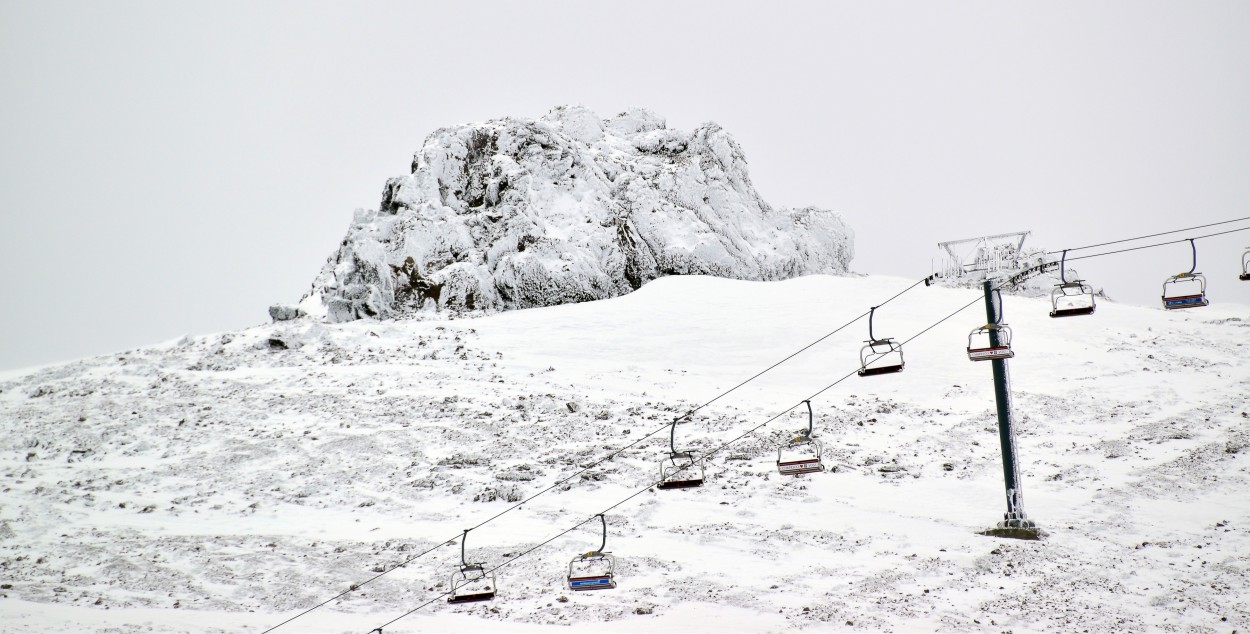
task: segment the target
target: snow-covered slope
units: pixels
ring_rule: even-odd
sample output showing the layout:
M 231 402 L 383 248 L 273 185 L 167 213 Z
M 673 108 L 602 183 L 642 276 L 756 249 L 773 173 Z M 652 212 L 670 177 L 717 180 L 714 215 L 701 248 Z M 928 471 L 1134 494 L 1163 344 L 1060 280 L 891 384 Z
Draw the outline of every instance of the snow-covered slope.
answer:
M 469 312 L 556 305 L 623 295 L 662 275 L 705 274 L 748 280 L 778 280 L 806 274 L 845 272 L 853 255 L 853 234 L 838 213 L 814 208 L 774 209 L 753 189 L 741 147 L 717 123 L 706 123 L 689 134 L 669 128 L 661 117 L 637 108 L 605 120 L 582 106 L 556 108 L 539 120 L 508 118 L 441 129 L 430 135 L 414 158 L 410 174 L 387 181 L 379 210 L 358 211 L 348 233 L 298 306 L 275 305 L 269 312 L 277 321 L 305 314 L 328 317 L 332 323 L 360 318 L 402 316 L 425 310 Z
M 364 633 L 433 598 L 433 604 L 386 627 L 385 633 L 428 631 L 532 631 L 574 623 L 608 632 L 649 631 L 1247 631 L 1250 627 L 1250 359 L 1250 306 L 1224 304 L 1180 313 L 1103 303 L 1091 318 L 1049 319 L 1046 299 L 1005 297 L 1018 355 L 1011 362 L 1026 510 L 1050 535 L 1042 542 L 1001 541 L 975 534 L 1002 517 L 1003 496 L 990 367 L 965 358 L 966 332 L 985 321 L 979 302 L 910 343 L 902 374 L 847 380 L 814 398 L 817 431 L 833 471 L 794 478 L 776 474 L 776 447 L 805 425 L 807 412 L 797 408 L 712 457 L 705 488 L 668 492 L 646 491 L 607 512 L 607 549 L 619 557 L 619 588 L 595 593 L 571 593 L 561 585 L 570 558 L 598 546 L 598 524 L 588 524 L 520 558 L 521 553 L 647 487 L 669 447 L 665 424 L 682 411 L 712 398 L 912 283 L 896 278 L 809 276 L 776 283 L 685 276 L 665 278 L 616 299 L 445 321 L 284 322 L 6 376 L 1 382 L 0 631 L 261 631 L 429 547 L 447 545 L 276 631 Z M 677 430 L 678 448 L 706 451 L 787 410 L 855 369 L 867 325 L 861 321 L 697 413 Z M 494 602 L 452 607 L 438 597 L 459 560 L 458 534 L 651 431 L 657 433 L 613 460 L 469 534 L 469 559 L 499 566 L 499 595 Z M 875 334 L 904 340 L 977 297 L 974 291 L 920 286 L 876 312 Z

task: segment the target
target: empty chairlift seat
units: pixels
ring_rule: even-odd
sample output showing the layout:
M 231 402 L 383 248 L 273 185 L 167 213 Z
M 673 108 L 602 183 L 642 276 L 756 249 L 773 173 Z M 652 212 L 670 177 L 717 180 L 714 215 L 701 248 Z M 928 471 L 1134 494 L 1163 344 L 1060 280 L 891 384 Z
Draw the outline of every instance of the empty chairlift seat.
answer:
M 664 490 L 679 489 L 699 487 L 703 485 L 705 473 L 703 464 L 695 459 L 694 455 L 688 452 L 675 452 L 670 452 L 668 459 L 661 462 L 660 471 L 660 481 L 657 485 L 657 489 Z
M 890 337 L 877 339 L 873 333 L 873 323 L 876 307 L 872 307 L 869 316 L 869 332 L 870 338 L 861 350 L 860 356 L 861 366 L 857 374 L 863 377 L 895 373 L 902 371 L 905 365 L 903 355 L 902 345 Z
M 579 555 L 571 560 L 569 565 L 567 581 L 569 589 L 575 591 L 582 591 L 612 589 L 616 587 L 615 572 L 616 562 L 613 556 L 603 550 L 606 545 L 606 521 L 603 514 L 599 514 L 603 530 L 603 538 L 599 549 Z
M 812 437 L 813 425 L 813 416 L 810 401 L 805 400 L 809 414 L 809 424 L 807 430 L 799 434 L 786 444 L 778 448 L 778 454 L 777 465 L 779 473 L 783 475 L 799 475 L 824 471 L 824 466 L 822 460 L 822 448 L 819 442 Z
M 1163 284 L 1162 300 L 1164 308 L 1169 310 L 1208 306 L 1209 302 L 1205 296 L 1206 282 L 1205 277 L 1200 273 L 1196 273 L 1196 246 L 1193 239 L 1189 239 L 1193 258 L 1191 269 L 1187 272 L 1179 273 L 1168 278 Z
M 1052 310 L 1048 315 L 1053 318 L 1089 315 L 1094 313 L 1096 305 L 1093 288 L 1080 279 L 1070 282 L 1066 278 L 1066 257 L 1067 249 L 1065 249 L 1059 264 L 1060 282 L 1051 293 Z
M 670 452 L 667 458 L 660 463 L 660 482 L 656 485 L 658 490 L 669 490 L 699 487 L 703 485 L 705 473 L 703 462 L 696 459 L 694 455 L 688 452 L 683 452 L 675 450 L 675 430 L 677 422 L 685 417 L 674 419 L 670 431 Z
M 1205 296 L 1206 278 L 1199 273 L 1183 273 L 1172 276 L 1164 282 L 1162 299 L 1164 308 L 1169 310 L 1208 306 L 1209 302 Z
M 487 572 L 482 563 L 469 563 L 465 561 L 465 543 L 469 531 L 467 528 L 462 536 L 461 561 L 461 567 L 451 575 L 451 589 L 448 603 L 457 604 L 492 600 L 496 593 L 496 580 L 493 572 Z
M 858 375 L 862 377 L 894 373 L 902 371 L 905 364 L 901 344 L 892 339 L 888 338 L 879 340 L 869 340 L 861 350 L 861 367 L 858 371 Z
M 1051 294 L 1052 310 L 1049 314 L 1051 318 L 1090 315 L 1095 312 L 1096 305 L 1094 292 L 1092 287 L 1080 280 L 1073 282 L 1067 282 L 1057 285 Z
M 981 361 L 1014 358 L 1014 353 L 1011 348 L 1011 328 L 1005 324 L 987 324 L 972 331 L 969 336 L 967 352 L 971 361 Z M 997 344 L 993 343 L 991 336 L 992 331 L 997 331 Z

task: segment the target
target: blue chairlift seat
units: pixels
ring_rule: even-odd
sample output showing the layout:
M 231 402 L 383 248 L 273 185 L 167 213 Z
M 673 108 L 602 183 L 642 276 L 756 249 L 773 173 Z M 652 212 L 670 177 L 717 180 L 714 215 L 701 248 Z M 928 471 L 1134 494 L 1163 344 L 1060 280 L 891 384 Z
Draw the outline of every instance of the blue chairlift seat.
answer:
M 1170 310 L 1209 306 L 1209 302 L 1205 296 L 1206 281 L 1204 276 L 1200 273 L 1181 273 L 1170 277 L 1164 282 L 1162 300 L 1164 308 Z
M 612 589 L 616 587 L 615 575 L 616 561 L 614 556 L 603 550 L 606 546 L 606 519 L 603 514 L 598 514 L 602 525 L 602 541 L 599 549 L 579 555 L 570 561 L 568 569 L 567 583 L 570 590 L 581 591 Z
M 614 576 L 615 568 L 615 558 L 609 554 L 597 551 L 593 551 L 579 556 L 570 561 L 567 583 L 570 590 L 577 591 L 612 589 L 617 586 Z

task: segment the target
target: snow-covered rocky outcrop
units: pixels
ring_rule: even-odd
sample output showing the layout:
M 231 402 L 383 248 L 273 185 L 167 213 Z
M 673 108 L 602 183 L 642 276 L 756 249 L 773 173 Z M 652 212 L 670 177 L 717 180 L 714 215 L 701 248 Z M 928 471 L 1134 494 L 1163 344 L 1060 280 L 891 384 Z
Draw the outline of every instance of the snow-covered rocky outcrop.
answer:
M 349 232 L 298 306 L 274 306 L 269 311 L 277 321 L 308 313 L 334 321 L 410 315 L 420 310 L 485 311 L 563 304 L 619 296 L 665 274 L 702 274 L 749 280 L 779 280 L 807 274 L 845 272 L 853 255 L 853 234 L 838 213 L 817 208 L 781 209 L 771 207 L 752 187 L 742 149 L 719 124 L 707 123 L 688 133 L 667 128 L 664 118 L 637 108 L 605 120 L 582 106 L 557 107 L 539 120 L 507 118 L 434 131 L 414 158 L 411 174 L 387 181 L 379 210 L 357 211 Z

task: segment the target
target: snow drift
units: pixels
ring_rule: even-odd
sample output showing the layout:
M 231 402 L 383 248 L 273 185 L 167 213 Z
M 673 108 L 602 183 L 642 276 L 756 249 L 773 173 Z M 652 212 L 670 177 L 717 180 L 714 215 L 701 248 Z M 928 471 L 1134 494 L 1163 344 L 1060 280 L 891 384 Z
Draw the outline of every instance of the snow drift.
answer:
M 1090 317 L 1050 319 L 1047 299 L 1003 297 L 1015 334 L 1010 367 L 1026 510 L 1051 536 L 1037 543 L 978 536 L 1006 510 L 991 368 L 966 358 L 967 332 L 985 321 L 979 291 L 918 286 L 876 311 L 876 333 L 908 342 L 906 371 L 880 377 L 855 377 L 867 324 L 861 320 L 698 411 L 675 430 L 678 448 L 709 456 L 705 487 L 683 491 L 648 491 L 669 448 L 669 423 L 913 284 L 913 279 L 816 275 L 770 283 L 675 275 L 608 301 L 500 313 L 473 320 L 286 321 L 0 376 L 0 608 L 0 632 L 261 632 L 426 550 L 434 551 L 279 629 L 274 634 L 367 632 L 433 599 L 433 603 L 385 627 L 385 632 L 934 632 L 1245 632 L 1250 630 L 1250 354 L 1250 307 L 1218 301 L 1206 308 L 1175 312 L 1108 303 Z M 460 563 L 459 533 L 548 488 L 542 495 L 470 533 L 467 556 L 499 569 L 499 596 L 490 603 L 451 605 L 441 596 Z M 559 534 L 606 511 L 608 549 L 619 559 L 617 589 L 571 593 L 565 579 L 570 558 L 600 545 L 599 521 Z M 790 478 L 776 473 L 777 447 L 806 427 L 809 396 L 828 471 Z
M 853 234 L 839 214 L 818 208 L 776 209 L 763 200 L 752 186 L 742 148 L 717 123 L 705 123 L 690 134 L 667 128 L 664 118 L 637 108 L 603 121 L 583 106 L 556 108 L 539 120 L 508 118 L 441 129 L 430 135 L 414 159 L 411 174 L 387 181 L 378 210 L 358 210 L 348 233 L 297 307 L 277 305 L 269 310 L 276 321 L 310 313 L 337 322 L 361 318 L 406 316 L 422 310 L 489 311 L 563 304 L 620 296 L 664 275 L 701 274 L 748 280 L 780 280 L 807 274 L 845 272 L 853 255 Z

